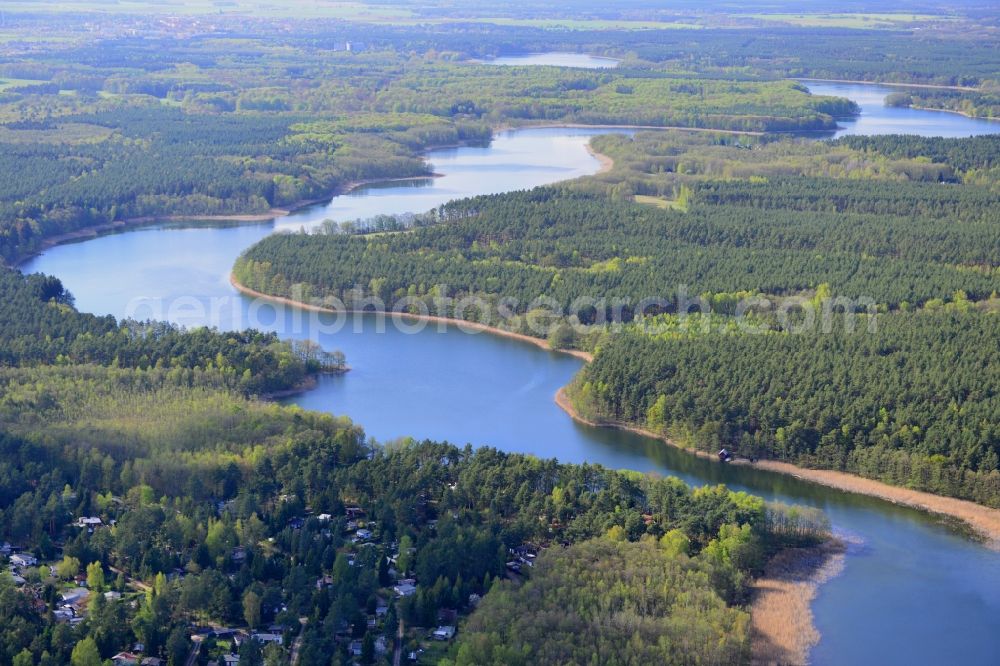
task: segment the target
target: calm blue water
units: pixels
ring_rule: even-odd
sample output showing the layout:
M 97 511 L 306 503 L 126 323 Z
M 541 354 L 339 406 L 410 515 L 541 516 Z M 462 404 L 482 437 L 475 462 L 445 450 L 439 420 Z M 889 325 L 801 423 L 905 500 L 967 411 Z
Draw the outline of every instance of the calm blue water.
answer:
M 604 69 L 617 67 L 620 61 L 616 59 L 589 55 L 585 54 L 552 52 L 553 53 L 541 53 L 511 56 L 501 56 L 484 62 L 488 64 L 512 66 L 554 66 L 593 69 Z
M 812 94 L 845 97 L 853 100 L 861 106 L 861 114 L 855 119 L 839 120 L 840 129 L 832 136 L 887 134 L 892 133 L 950 137 L 966 137 L 1000 132 L 1000 123 L 995 120 L 969 118 L 959 114 L 940 111 L 928 111 L 884 106 L 884 99 L 888 94 L 907 90 L 903 87 L 871 85 L 824 83 L 805 81 Z
M 495 447 L 573 462 L 593 461 L 612 467 L 674 474 L 692 483 L 723 483 L 771 498 L 824 508 L 837 529 L 862 540 L 842 574 L 822 587 L 813 607 L 822 638 L 812 655 L 818 664 L 1000 664 L 1000 556 L 965 539 L 920 512 L 749 468 L 718 465 L 632 434 L 577 425 L 552 403 L 553 394 L 580 369 L 580 361 L 513 340 L 427 324 L 421 332 L 405 331 L 367 316 L 336 323 L 331 317 L 254 303 L 236 294 L 227 281 L 229 269 L 241 250 L 273 231 L 308 228 L 325 219 L 347 220 L 383 212 L 423 211 L 456 197 L 531 187 L 595 172 L 599 165 L 584 149 L 593 130 L 546 129 L 501 133 L 488 149 L 470 147 L 430 153 L 429 160 L 444 177 L 420 182 L 367 188 L 265 224 L 237 226 L 159 225 L 53 248 L 23 267 L 59 276 L 75 295 L 82 311 L 162 318 L 188 325 L 209 323 L 225 328 L 255 325 L 290 338 L 314 337 L 327 349 L 343 349 L 353 370 L 342 377 L 322 377 L 318 388 L 293 400 L 302 407 L 349 415 L 379 441 L 408 435 Z M 945 132 L 967 120 L 959 115 L 895 109 L 913 121 L 897 129 L 931 125 Z M 839 86 L 841 92 L 857 99 L 864 86 Z

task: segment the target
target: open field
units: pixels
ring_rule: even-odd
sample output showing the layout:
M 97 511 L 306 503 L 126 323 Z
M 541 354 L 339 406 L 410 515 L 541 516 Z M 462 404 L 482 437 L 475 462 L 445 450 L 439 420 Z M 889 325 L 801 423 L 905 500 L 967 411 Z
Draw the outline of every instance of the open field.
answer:
M 900 27 L 909 24 L 957 20 L 953 17 L 927 14 L 891 13 L 810 13 L 795 14 L 791 13 L 777 14 L 748 14 L 747 18 L 783 23 L 803 27 L 868 29 L 880 29 Z

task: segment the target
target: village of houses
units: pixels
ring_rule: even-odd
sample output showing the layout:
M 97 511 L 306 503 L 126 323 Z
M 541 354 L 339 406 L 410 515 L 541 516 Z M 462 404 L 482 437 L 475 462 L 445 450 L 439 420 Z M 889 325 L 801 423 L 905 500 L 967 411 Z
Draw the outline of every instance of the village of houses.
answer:
M 374 661 L 385 663 L 434 663 L 445 653 L 448 643 L 456 636 L 459 614 L 455 609 L 441 609 L 438 614 L 439 625 L 435 627 L 399 629 L 399 644 L 394 654 L 389 654 L 393 638 L 385 633 L 385 623 L 391 604 L 400 599 L 416 594 L 420 582 L 397 569 L 399 556 L 398 543 L 379 544 L 376 522 L 366 520 L 365 511 L 358 507 L 346 507 L 343 523 L 347 540 L 344 548 L 349 565 L 354 566 L 357 553 L 363 548 L 383 548 L 394 583 L 381 591 L 374 611 L 367 616 L 367 628 L 379 633 L 374 645 Z M 79 572 L 72 576 L 60 578 L 58 559 L 42 563 L 34 554 L 4 541 L 0 546 L 0 563 L 4 560 L 15 585 L 25 594 L 33 595 L 35 605 L 45 607 L 40 591 L 45 578 L 60 579 L 59 598 L 53 614 L 57 621 L 77 625 L 85 619 L 91 595 L 86 576 Z M 247 627 L 232 627 L 202 623 L 192 623 L 190 637 L 194 648 L 186 666 L 237 666 L 240 661 L 239 650 L 244 641 L 254 640 L 263 648 L 274 645 L 284 650 L 293 666 L 298 661 L 295 635 L 300 627 L 273 624 L 264 629 L 252 630 Z M 528 544 L 509 550 L 510 560 L 506 564 L 508 578 L 518 582 L 524 567 L 532 567 L 540 549 Z M 138 642 L 131 650 L 114 655 L 110 661 L 115 666 L 166 666 L 166 661 L 158 657 L 143 655 L 144 646 Z M 344 645 L 355 663 L 361 663 L 365 648 L 362 641 L 352 635 L 351 628 L 345 621 L 335 635 L 337 642 Z M 140 581 L 127 579 L 127 589 L 103 592 L 106 599 L 137 602 L 138 596 L 150 586 Z M 104 522 L 99 516 L 81 516 L 73 523 L 73 527 L 90 531 L 114 527 L 115 521 Z M 317 591 L 334 584 L 332 577 L 324 574 L 315 581 Z M 301 529 L 310 515 L 289 519 L 289 528 Z M 231 554 L 232 563 L 237 564 L 247 555 L 241 547 L 235 547 Z M 327 512 L 313 516 L 322 524 L 333 524 L 336 518 Z M 176 569 L 167 575 L 168 580 L 183 579 L 184 570 Z M 478 604 L 480 597 L 474 593 L 468 600 L 470 610 Z M 434 528 L 437 521 L 430 521 L 429 527 Z M 305 624 L 307 618 L 300 618 L 300 624 Z

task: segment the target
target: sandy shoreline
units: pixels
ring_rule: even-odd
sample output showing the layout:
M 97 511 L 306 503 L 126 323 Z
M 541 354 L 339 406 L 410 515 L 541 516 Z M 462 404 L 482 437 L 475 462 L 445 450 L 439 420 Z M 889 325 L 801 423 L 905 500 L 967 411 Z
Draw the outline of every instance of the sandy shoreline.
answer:
M 804 468 L 790 463 L 771 460 L 758 460 L 753 467 L 783 474 L 842 491 L 874 497 L 897 504 L 960 520 L 971 528 L 984 539 L 986 545 L 995 550 L 1000 550 L 1000 511 L 968 501 L 901 487 L 839 471 Z M 582 417 L 571 403 L 563 387 L 556 395 L 555 403 L 577 421 L 595 427 L 610 427 L 624 430 L 659 440 L 700 457 L 714 460 L 715 456 L 709 453 L 684 447 L 666 437 L 646 429 L 629 424 L 595 422 Z M 739 459 L 727 464 L 751 464 L 747 461 Z
M 932 89 L 951 90 L 971 92 L 977 92 L 981 89 L 975 87 L 953 86 L 937 84 L 924 84 L 893 82 L 887 82 L 817 78 L 800 78 L 798 77 L 793 80 L 807 82 L 832 83 L 854 84 L 878 86 Z
M 762 136 L 767 132 L 760 131 L 719 129 L 683 126 L 637 125 L 611 124 L 558 123 L 543 123 L 539 124 L 528 124 L 513 126 L 497 126 L 496 131 L 535 129 L 557 129 L 561 128 L 580 129 L 593 129 L 597 130 L 606 129 L 637 130 L 668 131 L 715 133 L 735 135 Z M 827 130 L 810 130 L 814 131 L 829 131 Z
M 593 358 L 591 354 L 577 350 L 552 349 L 545 340 L 476 322 L 432 315 L 423 315 L 393 311 L 382 313 L 389 318 L 396 318 L 435 323 L 456 327 L 466 332 L 482 332 L 527 343 L 548 351 L 570 355 L 588 362 Z M 290 298 L 266 294 L 242 285 L 230 274 L 230 284 L 242 294 L 269 301 L 279 303 L 304 310 L 340 314 L 364 314 L 361 310 L 341 310 L 300 302 Z
M 918 110 L 957 114 L 970 119 L 994 122 L 1000 121 L 1000 117 L 992 116 L 978 116 L 957 110 L 911 105 L 907 108 Z
M 762 576 L 754 581 L 751 605 L 751 664 L 807 664 L 810 649 L 817 644 L 821 636 L 814 624 L 811 605 L 819 586 L 842 571 L 846 557 L 846 544 L 834 537 L 825 543 L 811 548 L 792 548 L 781 551 L 768 562 Z
M 612 158 L 595 150 L 589 141 L 586 146 L 586 151 L 600 163 L 600 167 L 595 176 L 609 172 L 613 169 L 615 163 Z

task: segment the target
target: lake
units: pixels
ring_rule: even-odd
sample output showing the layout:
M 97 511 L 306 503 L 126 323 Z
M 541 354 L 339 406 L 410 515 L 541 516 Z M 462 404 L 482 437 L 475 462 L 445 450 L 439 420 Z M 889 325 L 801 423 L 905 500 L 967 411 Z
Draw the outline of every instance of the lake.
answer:
M 616 59 L 577 53 L 561 52 L 551 52 L 520 55 L 501 56 L 488 60 L 482 61 L 482 63 L 503 66 L 550 66 L 595 69 L 605 69 L 618 67 L 620 61 Z
M 854 100 L 861 108 L 861 113 L 857 118 L 839 120 L 840 127 L 832 136 L 886 134 L 891 133 L 910 134 L 926 136 L 961 137 L 997 133 L 1000 129 L 999 121 L 967 117 L 956 113 L 884 106 L 884 98 L 893 92 L 906 91 L 904 87 L 861 84 L 803 81 L 813 94 L 845 97 Z
M 307 408 L 349 415 L 379 441 L 406 436 L 485 445 L 573 462 L 592 461 L 614 467 L 674 474 L 693 484 L 723 483 L 773 499 L 812 505 L 827 511 L 837 531 L 860 539 L 840 575 L 821 587 L 813 608 L 822 639 L 812 653 L 813 663 L 888 664 L 1000 664 L 1000 556 L 968 540 L 925 514 L 875 499 L 848 494 L 744 466 L 722 466 L 634 434 L 577 425 L 553 403 L 553 394 L 581 368 L 581 361 L 506 338 L 426 324 L 420 332 L 405 332 L 368 316 L 347 320 L 338 331 L 331 317 L 259 305 L 238 295 L 228 284 L 228 271 L 241 251 L 273 231 L 312 227 L 325 219 L 347 220 L 382 213 L 423 211 L 453 198 L 532 187 L 596 172 L 600 165 L 585 149 L 594 129 L 532 129 L 498 134 L 490 146 L 433 151 L 427 156 L 440 178 L 368 187 L 264 224 L 238 225 L 155 225 L 52 248 L 22 268 L 57 275 L 76 296 L 80 310 L 118 315 L 156 316 L 187 325 L 211 323 L 227 329 L 253 322 L 286 338 L 314 337 L 327 349 L 343 349 L 353 370 L 345 375 L 322 377 L 317 388 L 290 401 Z M 858 97 L 868 87 L 838 86 L 838 91 L 861 101 L 864 113 L 853 127 L 882 131 L 932 127 L 947 131 L 964 117 L 906 109 L 898 125 L 862 124 L 880 109 Z M 818 93 L 832 90 L 824 84 L 813 87 Z

